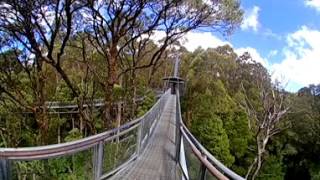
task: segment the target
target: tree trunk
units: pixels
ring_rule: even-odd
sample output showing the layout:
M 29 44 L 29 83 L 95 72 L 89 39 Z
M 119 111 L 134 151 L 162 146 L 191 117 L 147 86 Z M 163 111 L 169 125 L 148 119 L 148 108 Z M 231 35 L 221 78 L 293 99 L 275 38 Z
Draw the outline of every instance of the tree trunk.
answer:
M 249 167 L 249 168 L 245 177 L 245 179 L 249 179 L 249 177 L 252 172 L 257 161 L 257 158 L 254 159 L 254 160 Z
M 113 98 L 113 88 L 117 81 L 117 49 L 116 45 L 113 45 L 110 49 L 110 53 L 108 67 L 107 66 L 108 70 L 107 84 L 105 87 L 105 100 L 104 119 L 104 125 L 106 129 L 110 129 L 113 128 L 114 124 L 113 126 L 112 108 Z
M 75 122 L 75 117 L 72 116 L 72 129 L 76 128 L 75 127 L 75 123 L 74 120 Z
M 36 86 L 35 90 L 36 98 L 36 107 L 34 111 L 35 117 L 36 120 L 38 125 L 40 138 L 40 144 L 44 146 L 47 142 L 48 134 L 48 121 L 47 108 L 45 102 L 46 102 L 45 91 L 45 75 L 43 71 L 43 65 L 42 60 L 38 60 L 37 65 L 36 80 L 35 84 Z
M 112 104 L 113 84 L 108 84 L 105 89 L 105 98 L 104 102 L 105 100 L 104 117 L 104 128 L 109 129 L 113 128 L 112 127 L 112 119 L 111 114 Z
M 136 84 L 136 75 L 135 70 L 132 70 L 131 77 L 131 85 L 132 89 L 130 90 L 132 95 L 131 96 L 131 101 L 132 105 L 131 110 L 131 118 L 135 118 L 137 105 L 136 102 L 136 89 L 137 91 Z
M 261 168 L 262 164 L 262 158 L 266 150 L 266 147 L 270 137 L 269 135 L 269 131 L 267 131 L 267 133 L 266 137 L 263 138 L 261 146 L 260 151 L 258 151 L 258 155 L 257 168 L 256 168 L 254 173 L 252 179 L 255 179 L 259 172 Z
M 61 142 L 61 128 L 59 124 L 58 129 L 58 137 L 57 141 L 58 139 L 58 144 L 62 143 Z
M 84 129 L 83 125 L 83 122 L 85 118 L 84 111 L 83 103 L 83 99 L 84 98 L 80 97 L 78 99 L 78 108 L 80 117 L 79 118 L 79 129 L 82 135 L 83 133 L 83 127 Z
M 34 113 L 35 115 L 35 119 L 36 119 L 39 130 L 40 143 L 41 145 L 45 145 L 47 143 L 48 137 L 48 117 L 46 112 L 46 108 L 43 106 L 39 106 L 41 107 L 36 108 L 36 112 Z
M 122 106 L 121 102 L 118 102 L 117 105 L 117 113 L 116 124 L 116 128 L 119 128 L 121 125 L 121 120 Z M 121 132 L 118 130 L 117 133 L 118 134 Z M 119 142 L 119 136 L 117 139 L 118 142 L 117 143 Z
M 255 171 L 252 177 L 252 180 L 254 180 L 257 176 L 261 168 L 262 162 L 262 154 L 260 154 L 259 156 L 258 154 L 257 161 Z
M 256 138 L 257 144 L 257 153 L 255 158 L 253 162 L 250 166 L 247 173 L 245 178 L 254 180 L 257 176 L 261 169 L 262 163 L 262 158 L 265 152 L 267 143 L 268 143 L 269 139 L 269 135 L 267 133 L 266 137 L 260 137 L 258 134 Z M 253 176 L 250 178 L 251 174 Z
M 152 82 L 153 78 L 152 78 L 154 74 L 156 69 L 155 70 L 155 65 L 153 66 L 151 66 L 149 71 L 148 80 L 148 81 L 149 88 L 151 84 L 152 86 Z

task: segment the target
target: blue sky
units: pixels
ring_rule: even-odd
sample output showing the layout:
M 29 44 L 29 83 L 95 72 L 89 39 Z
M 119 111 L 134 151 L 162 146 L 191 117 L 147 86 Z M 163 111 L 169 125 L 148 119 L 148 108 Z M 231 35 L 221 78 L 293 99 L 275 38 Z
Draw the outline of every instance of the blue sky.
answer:
M 318 13 L 316 9 L 306 5 L 306 0 L 262 0 L 258 1 L 248 0 L 242 0 L 241 5 L 248 15 L 256 6 L 259 10 L 256 15 L 258 23 L 256 31 L 252 28 L 239 30 L 231 37 L 232 43 L 236 46 L 240 46 L 247 45 L 256 47 L 262 55 L 267 56 L 271 49 L 279 49 L 283 48 L 286 44 L 285 40 L 287 35 L 294 32 L 298 30 L 303 26 L 306 26 L 313 29 L 320 29 L 320 8 Z
M 193 32 L 186 35 L 187 41 L 185 45 L 188 49 L 192 50 L 201 45 L 203 48 L 212 47 L 225 44 L 229 44 L 235 49 L 238 54 L 248 51 L 256 61 L 261 62 L 269 71 L 272 75 L 273 79 L 277 79 L 284 83 L 287 90 L 294 92 L 302 87 L 312 83 L 316 84 L 320 83 L 320 0 L 241 0 L 241 6 L 245 11 L 245 15 L 243 23 L 239 29 L 230 37 L 226 38 L 214 33 L 202 32 Z M 209 43 L 204 44 L 204 40 Z

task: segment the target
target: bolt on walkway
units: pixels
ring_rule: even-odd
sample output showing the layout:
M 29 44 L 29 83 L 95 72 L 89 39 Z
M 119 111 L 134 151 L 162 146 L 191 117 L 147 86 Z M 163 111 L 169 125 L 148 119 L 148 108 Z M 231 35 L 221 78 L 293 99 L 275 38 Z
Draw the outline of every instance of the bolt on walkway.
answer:
M 164 110 L 152 136 L 146 148 L 139 157 L 128 166 L 116 174 L 110 179 L 114 180 L 176 180 L 180 179 L 177 170 L 178 166 L 176 165 L 175 158 L 175 130 L 176 100 L 174 95 L 170 95 L 166 104 Z

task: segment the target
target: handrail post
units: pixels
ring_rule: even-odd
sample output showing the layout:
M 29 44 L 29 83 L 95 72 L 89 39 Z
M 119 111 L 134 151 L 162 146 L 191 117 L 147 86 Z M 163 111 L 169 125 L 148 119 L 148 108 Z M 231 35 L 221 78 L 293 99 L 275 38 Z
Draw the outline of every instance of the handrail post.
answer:
M 100 180 L 101 174 L 102 174 L 103 158 L 103 141 L 100 141 L 98 145 L 95 146 L 94 155 L 94 166 L 95 164 L 94 173 L 94 179 L 96 180 Z
M 176 130 L 175 134 L 176 134 L 175 138 L 176 150 L 176 163 L 179 163 L 180 157 L 180 153 L 181 139 L 181 135 L 180 128 L 181 124 L 180 119 L 181 121 L 180 112 L 180 107 L 179 96 L 179 92 L 177 92 L 176 97 Z
M 162 105 L 163 101 L 162 103 L 163 99 L 160 98 L 159 101 L 158 114 L 157 120 L 158 119 L 159 120 L 161 116 L 162 110 Z
M 199 176 L 199 180 L 205 180 L 206 173 L 206 169 L 207 169 L 205 165 L 202 163 L 200 167 Z M 206 159 L 207 158 L 206 155 L 202 154 L 202 157 Z
M 6 159 L 0 159 L 0 179 L 6 180 L 10 180 L 11 179 L 10 176 L 10 170 L 11 172 L 10 165 L 10 161 Z
M 140 153 L 141 147 L 141 143 L 142 139 L 141 141 L 142 135 L 141 136 L 142 132 L 142 127 L 144 120 L 143 122 L 143 118 L 140 122 L 137 133 L 137 141 L 136 150 L 136 154 L 139 155 Z

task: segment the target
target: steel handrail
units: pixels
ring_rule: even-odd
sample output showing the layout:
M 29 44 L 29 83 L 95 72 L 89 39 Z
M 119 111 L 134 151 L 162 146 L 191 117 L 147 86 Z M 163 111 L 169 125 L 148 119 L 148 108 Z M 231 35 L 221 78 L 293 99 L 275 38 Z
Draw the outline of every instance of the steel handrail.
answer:
M 0 148 L 0 159 L 17 160 L 37 160 L 50 158 L 63 156 L 65 155 L 72 154 L 91 148 L 97 145 L 102 141 L 104 142 L 109 141 L 125 134 L 135 129 L 140 126 L 142 121 L 146 116 L 157 108 L 158 108 L 161 98 L 144 114 L 144 115 L 117 128 L 95 135 L 70 142 L 63 143 L 43 146 L 31 147 L 7 148 Z M 162 96 L 164 97 L 168 94 L 169 90 Z
M 181 127 L 180 129 L 182 133 L 183 136 L 191 147 L 191 148 L 193 152 L 196 156 L 201 162 L 201 163 L 205 165 L 206 167 L 210 172 L 210 173 L 216 177 L 221 180 L 226 180 L 230 179 L 228 178 L 223 174 L 208 161 L 207 156 L 196 147 L 190 139 L 186 133 L 184 128 Z
M 121 131 L 117 133 L 117 129 L 121 129 L 122 128 L 117 128 L 106 132 L 85 138 L 78 140 L 70 142 L 58 144 L 43 146 L 36 147 L 14 148 L 8 148 L 0 149 L 0 158 L 3 158 L 11 160 L 38 160 L 51 158 L 64 156 L 77 153 L 87 149 L 89 149 L 97 145 L 102 141 L 107 142 L 105 141 L 110 141 L 131 131 L 137 128 L 140 124 L 135 124 L 129 128 Z
M 88 149 L 96 145 L 101 141 L 110 140 L 118 137 L 134 129 L 138 126 L 141 119 L 138 119 L 130 122 L 117 128 L 98 134 L 78 140 L 73 141 L 59 144 L 48 145 L 44 146 L 31 147 L 9 148 L 0 148 L 0 158 L 16 160 L 46 159 L 48 158 L 57 157 L 78 152 L 83 150 Z
M 194 146 L 197 147 L 198 150 L 207 157 L 208 160 L 212 163 L 221 171 L 229 177 L 233 179 L 241 180 L 245 180 L 244 178 L 237 174 L 233 171 L 231 170 L 222 163 L 217 159 L 204 147 L 203 146 L 192 134 L 185 125 L 183 122 L 181 128 L 187 133 L 185 133 L 188 137 Z
M 182 121 L 181 112 L 180 99 L 179 90 L 177 90 L 176 93 L 177 104 L 179 107 L 178 111 L 178 115 L 179 119 L 177 119 L 179 126 L 180 133 L 182 134 L 182 138 L 183 136 L 191 146 L 193 151 L 197 157 L 206 167 L 212 175 L 220 179 L 224 179 L 224 177 L 220 176 L 222 174 L 217 174 L 215 170 L 209 165 L 205 163 L 203 163 L 203 161 L 205 162 L 205 160 L 198 156 L 197 152 L 199 152 L 204 156 L 205 156 L 208 161 L 218 170 L 229 178 L 239 180 L 245 180 L 245 179 L 231 170 L 222 163 L 217 159 L 204 147 L 202 145 L 192 134 Z

